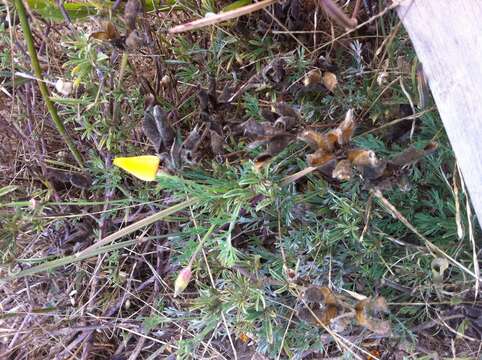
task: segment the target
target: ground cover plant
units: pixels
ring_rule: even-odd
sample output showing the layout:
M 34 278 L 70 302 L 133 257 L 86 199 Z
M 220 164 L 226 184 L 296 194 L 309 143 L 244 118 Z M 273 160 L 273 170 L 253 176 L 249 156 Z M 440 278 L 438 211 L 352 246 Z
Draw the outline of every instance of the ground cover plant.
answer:
M 385 359 L 480 358 L 482 331 L 482 309 L 479 280 L 480 230 L 453 153 L 429 92 L 423 69 L 393 8 L 397 5 L 383 1 L 266 1 L 252 5 L 256 11 L 246 10 L 250 1 L 80 1 L 2 1 L 0 32 L 0 125 L 0 256 L 1 359 Z M 188 22 L 200 18 L 211 24 L 202 27 Z M 221 23 L 213 12 L 230 19 Z

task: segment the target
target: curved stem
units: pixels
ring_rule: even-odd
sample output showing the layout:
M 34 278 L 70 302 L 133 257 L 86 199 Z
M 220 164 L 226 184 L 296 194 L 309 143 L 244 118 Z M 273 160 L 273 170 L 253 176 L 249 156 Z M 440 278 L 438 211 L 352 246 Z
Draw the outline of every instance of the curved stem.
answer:
M 50 98 L 48 89 L 43 79 L 42 72 L 37 55 L 31 30 L 28 21 L 24 4 L 23 4 L 22 0 L 15 0 L 15 5 L 27 45 L 28 51 L 41 94 L 56 128 L 71 152 L 78 164 L 82 167 L 84 167 L 82 157 L 71 138 L 66 132 L 64 125 L 59 117 L 56 109 Z

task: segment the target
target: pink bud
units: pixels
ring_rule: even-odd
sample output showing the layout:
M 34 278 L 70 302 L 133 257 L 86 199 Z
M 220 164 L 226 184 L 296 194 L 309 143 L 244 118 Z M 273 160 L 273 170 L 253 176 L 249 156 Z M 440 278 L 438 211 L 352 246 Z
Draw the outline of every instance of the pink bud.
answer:
M 174 288 L 174 297 L 176 297 L 185 290 L 185 289 L 188 285 L 191 279 L 192 275 L 191 266 L 188 265 L 188 266 L 184 268 L 179 272 L 178 276 L 175 281 Z

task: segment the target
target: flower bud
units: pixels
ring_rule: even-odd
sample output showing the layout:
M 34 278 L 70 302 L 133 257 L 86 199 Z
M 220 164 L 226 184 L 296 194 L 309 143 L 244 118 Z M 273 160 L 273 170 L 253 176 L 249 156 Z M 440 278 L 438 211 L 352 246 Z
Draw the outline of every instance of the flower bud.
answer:
M 185 289 L 188 285 L 191 279 L 192 275 L 191 267 L 189 264 L 188 266 L 184 268 L 179 272 L 178 276 L 175 281 L 174 288 L 174 297 L 176 297 L 185 290 Z

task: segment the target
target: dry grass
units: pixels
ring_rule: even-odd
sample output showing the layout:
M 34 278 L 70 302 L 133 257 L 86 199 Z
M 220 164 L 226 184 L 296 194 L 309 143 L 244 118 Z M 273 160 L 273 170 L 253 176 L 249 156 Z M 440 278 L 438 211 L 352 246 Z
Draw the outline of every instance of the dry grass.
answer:
M 50 119 L 35 82 L 17 74 L 32 72 L 19 25 L 1 31 L 1 88 L 9 93 L 0 104 L 0 189 L 16 188 L 0 197 L 1 285 L 0 357 L 7 359 L 166 359 L 185 358 L 214 359 L 355 358 L 359 359 L 446 358 L 479 358 L 481 352 L 482 316 L 479 286 L 480 233 L 455 165 L 454 158 L 434 107 L 416 108 L 415 115 L 400 111 L 400 105 L 416 107 L 418 95 L 413 75 L 417 62 L 408 39 L 391 8 L 379 3 L 360 11 L 358 27 L 348 32 L 331 23 L 315 5 L 291 0 L 227 24 L 174 36 L 166 34 L 169 28 L 219 8 L 225 4 L 185 2 L 137 17 L 137 29 L 149 39 L 141 47 L 124 51 L 108 43 L 88 40 L 87 34 L 100 30 L 101 15 L 80 19 L 69 25 L 32 12 L 30 22 L 44 75 L 50 81 L 79 79 L 80 87 L 66 98 L 54 100 L 60 115 L 86 161 L 86 170 L 79 169 Z M 280 99 L 302 110 L 302 118 L 291 133 L 295 135 L 305 129 L 332 129 L 349 109 L 355 109 L 358 126 L 352 145 L 373 150 L 379 157 L 390 158 L 410 145 L 438 141 L 439 152 L 406 169 L 412 184 L 411 191 L 365 189 L 367 181 L 356 175 L 350 182 L 338 182 L 305 162 L 307 148 L 294 141 L 274 155 L 271 164 L 256 172 L 251 161 L 263 151 L 251 149 L 253 140 L 239 132 L 239 124 L 249 118 L 264 120 L 260 114 Z M 179 139 L 184 139 L 196 125 L 206 127 L 203 116 L 220 123 L 223 142 L 223 154 L 214 155 L 206 138 L 200 146 L 197 160 L 156 183 L 145 184 L 112 167 L 112 158 L 118 155 L 154 153 L 141 128 L 146 103 L 157 101 L 167 112 Z M 302 292 L 312 284 L 329 287 L 346 309 L 366 297 L 384 296 L 389 305 L 390 334 L 380 335 L 351 321 L 343 330 L 332 324 L 315 326 L 298 317 L 300 309 L 309 308 Z M 335 73 L 339 82 L 333 93 L 320 86 L 311 91 L 302 83 L 313 68 Z M 194 256 L 192 281 L 180 298 L 173 298 L 175 276 Z M 441 283 L 434 281 L 433 258 L 448 258 L 450 265 Z M 217 109 L 199 100 L 200 90 L 233 102 Z M 89 173 L 90 185 L 75 187 L 66 174 Z M 216 229 L 196 255 L 196 245 L 214 224 Z M 125 26 L 119 11 L 111 16 L 123 34 Z M 285 61 L 281 69 L 270 67 L 274 58 Z M 348 310 L 336 319 L 354 317 Z M 413 138 L 407 135 L 416 119 Z M 283 72 L 282 81 L 276 82 L 277 71 Z M 355 6 L 350 1 L 346 13 Z

